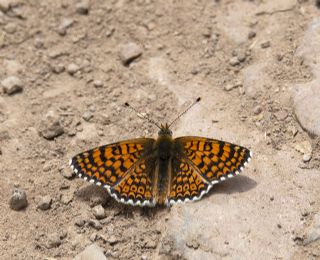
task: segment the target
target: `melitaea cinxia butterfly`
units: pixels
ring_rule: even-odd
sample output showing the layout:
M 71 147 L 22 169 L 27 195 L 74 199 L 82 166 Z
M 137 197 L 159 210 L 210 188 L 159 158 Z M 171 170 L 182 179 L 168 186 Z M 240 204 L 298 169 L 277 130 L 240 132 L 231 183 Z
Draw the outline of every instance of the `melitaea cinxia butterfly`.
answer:
M 139 138 L 106 145 L 78 154 L 70 160 L 71 167 L 78 176 L 92 183 L 105 187 L 113 198 L 120 202 L 132 205 L 146 206 L 165 205 L 198 200 L 211 189 L 213 185 L 239 174 L 243 168 L 251 158 L 251 153 L 247 148 L 227 142 L 200 137 L 187 136 L 173 139 L 172 132 L 168 124 L 159 126 L 160 130 L 157 139 L 147 138 Z M 199 97 L 196 102 L 200 101 Z

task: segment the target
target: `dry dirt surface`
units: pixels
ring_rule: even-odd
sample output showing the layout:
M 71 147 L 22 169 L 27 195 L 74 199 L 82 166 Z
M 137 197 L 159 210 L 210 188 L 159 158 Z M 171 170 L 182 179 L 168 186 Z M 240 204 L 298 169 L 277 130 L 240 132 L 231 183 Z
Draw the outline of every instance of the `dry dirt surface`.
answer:
M 271 0 L 216 0 L 166 1 L 144 0 L 78 1 L 0 0 L 0 259 L 266 259 L 320 259 L 320 11 L 315 0 Z M 170 208 L 145 209 L 123 205 L 113 200 L 104 189 L 74 177 L 68 165 L 69 159 L 76 154 L 99 145 L 142 136 L 157 137 L 157 128 L 123 106 L 126 101 L 159 123 L 170 121 L 200 95 L 203 99 L 172 127 L 174 136 L 197 135 L 229 141 L 253 149 L 253 159 L 241 175 L 216 185 L 201 201 L 175 205 Z

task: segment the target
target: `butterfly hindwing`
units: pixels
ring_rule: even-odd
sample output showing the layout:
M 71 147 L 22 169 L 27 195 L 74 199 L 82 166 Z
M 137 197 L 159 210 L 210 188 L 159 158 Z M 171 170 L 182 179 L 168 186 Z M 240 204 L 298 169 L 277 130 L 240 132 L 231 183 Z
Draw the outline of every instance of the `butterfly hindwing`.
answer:
M 202 176 L 212 184 L 215 184 L 226 179 L 238 174 L 250 159 L 251 157 L 250 151 L 246 148 L 226 142 L 213 139 L 198 137 L 181 137 L 176 139 L 175 140 L 176 144 L 182 148 L 183 152 L 188 159 L 190 163 L 194 165 L 198 169 Z
M 143 156 L 149 152 L 148 150 L 152 148 L 152 144 L 154 143 L 154 139 L 148 138 L 140 138 L 138 139 L 128 140 L 99 147 L 79 154 L 73 157 L 70 162 L 71 167 L 78 176 L 93 183 L 109 188 L 114 186 L 127 176 L 128 173 Z
M 132 205 L 149 206 L 155 206 L 156 202 L 152 193 L 152 182 L 151 178 L 154 167 L 150 165 L 147 166 L 146 158 L 142 158 L 130 169 L 125 178 L 124 178 L 116 185 L 110 188 L 109 193 L 118 201 L 128 204 Z
M 170 189 L 169 194 L 167 201 L 168 204 L 173 204 L 177 202 L 184 202 L 188 201 L 199 200 L 203 195 L 209 191 L 212 185 L 201 176 L 193 165 L 188 162 L 188 159 L 183 156 L 174 156 L 172 160 L 172 178 L 171 183 L 169 189 Z

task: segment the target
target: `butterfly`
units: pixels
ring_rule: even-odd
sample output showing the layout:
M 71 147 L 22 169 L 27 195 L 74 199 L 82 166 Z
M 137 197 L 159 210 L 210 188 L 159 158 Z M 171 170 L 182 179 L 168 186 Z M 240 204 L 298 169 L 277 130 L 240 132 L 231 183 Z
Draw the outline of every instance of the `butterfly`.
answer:
M 181 202 L 195 201 L 200 199 L 211 189 L 213 185 L 239 174 L 251 159 L 251 151 L 244 147 L 223 141 L 201 137 L 187 136 L 173 139 L 170 125 L 166 124 L 159 126 L 158 139 L 148 138 L 140 138 L 118 142 L 98 147 L 76 155 L 70 161 L 70 166 L 77 175 L 85 180 L 107 189 L 110 195 L 118 201 L 126 204 L 142 206 L 170 205 Z

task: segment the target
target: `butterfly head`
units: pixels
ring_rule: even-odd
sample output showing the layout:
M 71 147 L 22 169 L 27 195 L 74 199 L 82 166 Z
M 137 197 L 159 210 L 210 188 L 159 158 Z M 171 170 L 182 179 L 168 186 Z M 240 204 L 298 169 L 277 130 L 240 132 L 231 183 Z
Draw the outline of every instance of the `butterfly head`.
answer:
M 172 132 L 169 128 L 169 126 L 166 122 L 166 124 L 162 125 L 164 124 L 161 124 L 160 129 L 158 133 L 159 136 L 170 136 L 170 137 L 172 136 Z

